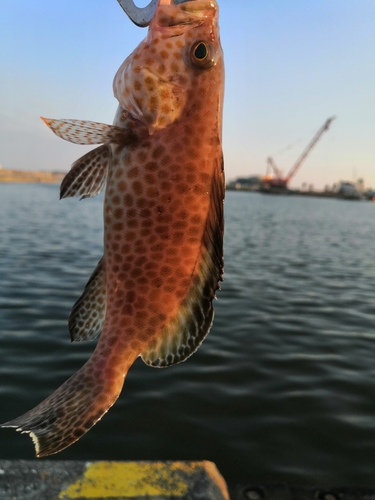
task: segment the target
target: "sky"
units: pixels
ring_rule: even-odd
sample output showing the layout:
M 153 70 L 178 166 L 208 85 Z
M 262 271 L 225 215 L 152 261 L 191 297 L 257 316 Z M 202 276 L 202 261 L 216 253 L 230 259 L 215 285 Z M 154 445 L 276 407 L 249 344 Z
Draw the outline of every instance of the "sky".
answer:
M 364 179 L 366 186 L 375 188 L 375 0 L 219 0 L 221 36 L 225 57 L 226 75 L 223 133 L 226 175 L 227 180 L 266 173 L 266 158 L 271 155 L 279 168 L 286 174 L 305 147 L 328 117 L 337 117 L 290 182 L 291 187 L 300 187 L 304 182 L 320 189 L 343 180 Z M 112 124 L 117 105 L 112 90 L 112 80 L 119 66 L 146 34 L 146 30 L 132 24 L 115 0 L 67 0 L 58 2 L 49 0 L 32 0 L 28 1 L 0 0 L 0 166 L 10 169 L 68 171 L 71 164 L 89 149 L 84 146 L 73 145 L 54 136 L 38 117 L 84 119 Z M 147 5 L 147 0 L 137 0 L 137 6 Z

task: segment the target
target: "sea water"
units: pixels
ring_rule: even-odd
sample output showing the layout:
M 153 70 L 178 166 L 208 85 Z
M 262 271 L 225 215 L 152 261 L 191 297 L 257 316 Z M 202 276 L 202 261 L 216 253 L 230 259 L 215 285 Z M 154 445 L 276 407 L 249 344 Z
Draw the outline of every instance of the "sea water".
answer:
M 225 280 L 215 302 L 215 320 L 211 332 L 198 351 L 184 363 L 167 369 L 151 369 L 139 359 L 130 370 L 121 397 L 100 422 L 77 443 L 52 458 L 86 460 L 213 460 L 228 482 L 287 482 L 293 484 L 374 485 L 375 460 L 375 204 L 331 199 L 261 195 L 255 193 L 227 192 L 225 206 Z M 70 308 L 80 295 L 103 252 L 102 194 L 95 199 L 59 201 L 58 185 L 0 184 L 0 421 L 4 422 L 29 410 L 50 394 L 88 359 L 96 342 L 70 343 L 67 325 Z M 0 430 L 0 459 L 30 459 L 35 456 L 31 439 L 10 429 Z

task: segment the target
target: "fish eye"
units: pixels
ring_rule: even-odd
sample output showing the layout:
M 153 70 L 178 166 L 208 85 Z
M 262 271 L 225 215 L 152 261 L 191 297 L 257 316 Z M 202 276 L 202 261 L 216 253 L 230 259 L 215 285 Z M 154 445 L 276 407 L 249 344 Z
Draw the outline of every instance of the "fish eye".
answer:
M 195 58 L 199 60 L 203 60 L 207 57 L 208 53 L 208 50 L 206 44 L 202 42 L 201 42 L 195 47 L 194 52 L 194 54 Z
M 202 69 L 208 69 L 216 64 L 216 53 L 213 47 L 209 44 L 203 41 L 199 41 L 194 43 L 191 49 L 191 60 L 194 65 L 195 66 Z

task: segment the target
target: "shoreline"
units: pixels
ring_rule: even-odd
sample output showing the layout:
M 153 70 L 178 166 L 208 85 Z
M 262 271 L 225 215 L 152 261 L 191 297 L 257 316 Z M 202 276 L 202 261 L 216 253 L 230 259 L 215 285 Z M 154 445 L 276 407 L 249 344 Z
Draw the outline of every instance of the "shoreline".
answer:
M 275 196 L 294 196 L 313 197 L 325 199 L 329 198 L 332 199 L 340 199 L 357 201 L 361 201 L 366 200 L 375 202 L 375 197 L 373 198 L 364 194 L 356 196 L 344 195 L 337 192 L 327 191 L 301 191 L 297 189 L 262 189 L 258 188 L 248 189 L 244 188 L 240 189 L 235 188 L 227 184 L 226 189 L 228 191 L 232 191 L 252 193 L 258 193 L 266 195 Z
M 53 172 L 31 171 L 27 171 L 4 169 L 0 169 L 0 183 L 60 183 L 66 174 L 62 172 Z

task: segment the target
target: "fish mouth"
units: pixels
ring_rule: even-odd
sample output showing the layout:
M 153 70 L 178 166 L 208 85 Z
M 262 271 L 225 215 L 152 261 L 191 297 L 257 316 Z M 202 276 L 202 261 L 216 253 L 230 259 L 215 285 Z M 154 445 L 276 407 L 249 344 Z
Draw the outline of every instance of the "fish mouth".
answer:
M 184 3 L 179 5 L 179 8 L 183 11 L 194 14 L 198 14 L 198 15 L 202 12 L 212 10 L 217 10 L 217 6 L 216 2 L 212 1 L 202 0 L 188 0 L 188 1 Z
M 212 18 L 216 15 L 218 8 L 215 0 L 188 0 L 187 2 L 177 5 L 165 4 L 161 3 L 157 12 L 157 24 L 162 27 L 172 27 L 194 25 L 198 25 L 204 22 L 208 18 Z
M 177 6 L 186 10 L 192 11 L 196 10 L 200 10 L 213 7 L 213 6 L 217 6 L 216 0 L 159 0 L 159 6 Z

